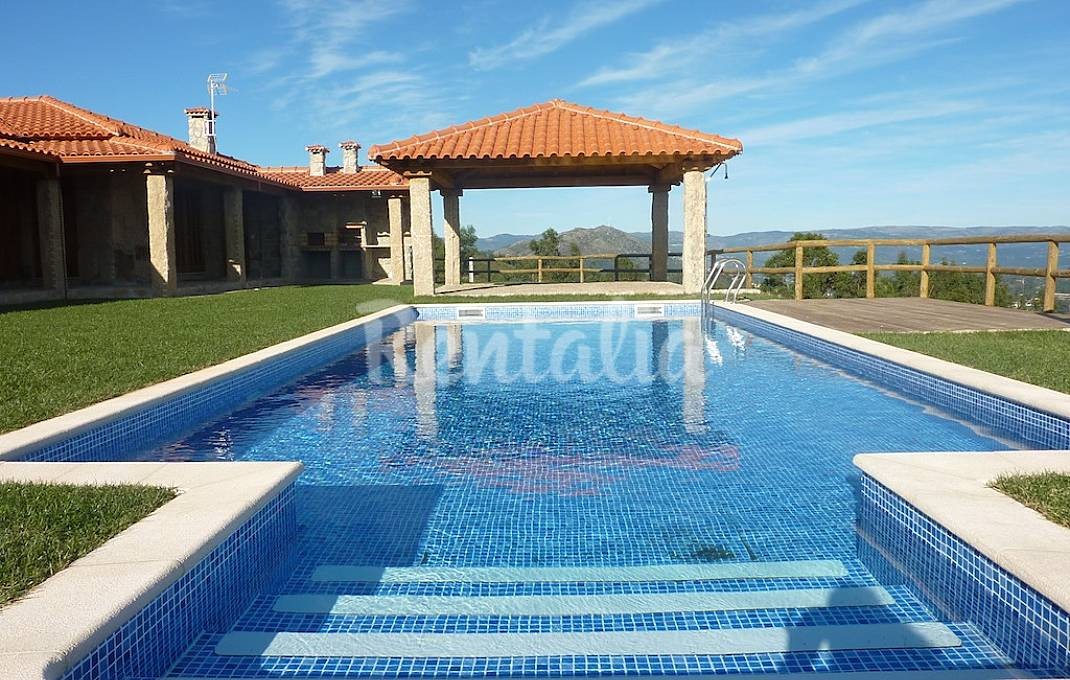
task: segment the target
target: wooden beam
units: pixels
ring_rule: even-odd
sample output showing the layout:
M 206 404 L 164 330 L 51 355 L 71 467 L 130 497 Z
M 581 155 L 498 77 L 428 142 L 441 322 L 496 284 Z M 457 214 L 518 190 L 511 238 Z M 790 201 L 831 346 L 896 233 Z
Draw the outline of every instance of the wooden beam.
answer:
M 463 177 L 458 179 L 458 188 L 467 189 L 520 188 L 598 187 L 603 186 L 649 186 L 653 180 L 652 174 L 647 175 L 593 175 L 580 177 L 562 176 L 474 177 Z

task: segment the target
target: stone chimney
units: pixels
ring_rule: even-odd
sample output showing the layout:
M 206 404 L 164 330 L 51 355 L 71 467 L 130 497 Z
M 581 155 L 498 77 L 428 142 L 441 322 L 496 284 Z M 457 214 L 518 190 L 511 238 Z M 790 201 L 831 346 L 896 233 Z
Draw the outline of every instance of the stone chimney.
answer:
M 191 146 L 201 151 L 209 153 L 216 153 L 216 140 L 214 134 L 209 134 L 214 131 L 212 124 L 214 120 L 213 113 L 207 108 L 203 107 L 185 108 L 188 124 L 188 141 Z
M 310 175 L 319 177 L 326 175 L 326 157 L 329 152 L 328 147 L 321 145 L 310 145 L 305 148 L 309 153 L 309 167 Z
M 352 174 L 357 172 L 359 167 L 358 160 L 358 153 L 361 145 L 355 141 L 347 140 L 338 144 L 343 151 L 343 159 L 342 172 L 348 174 Z

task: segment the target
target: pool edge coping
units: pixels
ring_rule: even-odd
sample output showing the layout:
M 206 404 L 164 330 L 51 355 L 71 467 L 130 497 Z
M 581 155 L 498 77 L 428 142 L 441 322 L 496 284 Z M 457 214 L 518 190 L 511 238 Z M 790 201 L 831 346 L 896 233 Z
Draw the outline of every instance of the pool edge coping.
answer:
M 1011 401 L 1034 410 L 1070 420 L 1070 395 L 1050 389 L 913 351 L 900 348 L 850 333 L 803 321 L 781 314 L 749 306 L 745 303 L 718 303 L 717 307 L 767 322 L 899 365 L 966 387 Z
M 987 486 L 1001 474 L 1036 473 L 1051 471 L 1070 473 L 1070 451 L 1031 450 L 994 452 L 918 452 L 857 454 L 852 461 L 862 472 L 1065 611 L 1070 612 L 1070 529 L 1059 525 L 1014 499 Z
M 168 487 L 180 491 L 176 497 L 0 610 L 0 677 L 53 680 L 69 670 L 171 586 L 296 480 L 303 469 L 301 462 L 199 462 L 65 463 L 0 461 L 0 480 L 84 485 L 121 483 Z
M 320 341 L 404 311 L 416 309 L 412 304 L 397 304 L 381 310 L 262 348 L 219 363 L 121 394 L 67 413 L 52 417 L 0 435 L 0 462 L 16 461 L 27 452 L 38 449 L 56 441 L 68 438 L 93 427 L 98 426 L 158 403 L 166 401 L 252 367 L 278 359 L 284 355 Z

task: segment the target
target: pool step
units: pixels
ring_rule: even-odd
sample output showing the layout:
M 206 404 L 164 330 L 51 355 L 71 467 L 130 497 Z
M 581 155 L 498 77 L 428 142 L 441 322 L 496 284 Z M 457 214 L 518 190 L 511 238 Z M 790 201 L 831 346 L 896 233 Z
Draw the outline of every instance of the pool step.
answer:
M 805 560 L 796 561 L 603 567 L 397 567 L 346 565 L 321 565 L 311 573 L 310 582 L 405 583 L 548 583 L 589 582 L 658 582 L 673 581 L 842 577 L 848 574 L 842 563 L 835 560 Z
M 1036 677 L 1028 672 L 1012 669 L 959 669 L 953 670 L 875 671 L 840 672 L 804 673 L 749 673 L 732 676 L 703 674 L 687 675 L 685 680 L 725 680 L 732 677 L 746 678 L 746 680 L 1008 680 L 1030 678 Z M 158 680 L 225 680 L 264 680 L 264 676 L 257 677 L 253 676 L 238 677 L 228 676 L 168 676 Z M 682 680 L 680 675 L 655 675 L 643 675 L 643 680 Z M 317 674 L 314 680 L 344 680 L 353 676 L 326 676 Z M 562 677 L 554 680 L 582 680 L 575 677 Z M 583 680 L 595 680 L 591 677 Z
M 394 616 L 559 616 L 627 614 L 651 614 L 667 612 L 728 611 L 736 610 L 887 606 L 896 602 L 883 587 L 844 587 L 833 588 L 760 591 L 634 594 L 464 597 L 454 596 L 395 596 L 296 594 L 279 596 L 272 607 L 275 612 L 343 616 L 389 615 Z
M 222 656 L 348 657 L 465 658 L 606 655 L 674 655 L 685 654 L 716 655 L 882 649 L 913 649 L 961 646 L 961 641 L 945 624 L 922 623 L 731 629 L 691 631 L 660 631 L 581 633 L 510 633 L 500 634 L 472 633 L 272 633 L 239 631 L 226 634 L 215 647 L 215 654 Z

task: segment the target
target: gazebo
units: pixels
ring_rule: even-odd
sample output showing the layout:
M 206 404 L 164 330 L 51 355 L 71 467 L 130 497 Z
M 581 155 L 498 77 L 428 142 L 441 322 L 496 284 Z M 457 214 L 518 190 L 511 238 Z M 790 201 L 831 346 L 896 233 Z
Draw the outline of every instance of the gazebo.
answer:
M 683 183 L 684 237 L 682 264 L 684 292 L 699 293 L 704 277 L 707 224 L 705 172 L 743 151 L 741 141 L 650 120 L 573 104 L 559 99 L 554 100 L 370 148 L 370 158 L 409 179 L 414 294 L 431 295 L 434 291 L 431 191 L 437 189 L 442 194 L 445 229 L 445 284 L 454 286 L 460 282 L 460 197 L 465 189 L 622 186 L 647 186 L 651 196 L 651 280 L 665 281 L 668 249 L 668 195 L 672 186 Z

